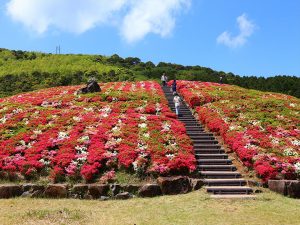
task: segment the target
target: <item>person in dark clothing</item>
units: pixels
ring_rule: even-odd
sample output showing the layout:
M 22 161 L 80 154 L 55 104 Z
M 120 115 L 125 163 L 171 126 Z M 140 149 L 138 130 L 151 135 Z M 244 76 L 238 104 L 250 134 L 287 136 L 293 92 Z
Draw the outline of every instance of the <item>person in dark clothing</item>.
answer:
M 220 84 L 223 84 L 223 76 L 220 76 L 219 81 Z
M 176 93 L 177 89 L 177 84 L 176 79 L 174 79 L 172 85 L 172 92 L 175 93 Z

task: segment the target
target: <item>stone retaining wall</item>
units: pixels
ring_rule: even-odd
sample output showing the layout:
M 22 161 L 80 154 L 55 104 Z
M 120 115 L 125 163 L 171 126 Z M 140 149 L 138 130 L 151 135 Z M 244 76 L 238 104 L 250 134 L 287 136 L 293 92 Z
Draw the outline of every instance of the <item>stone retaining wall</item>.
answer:
M 269 189 L 280 194 L 294 198 L 300 198 L 300 181 L 298 180 L 269 180 L 268 183 Z
M 98 199 L 102 200 L 113 199 L 128 199 L 136 196 L 143 197 L 152 197 L 164 194 L 164 195 L 183 194 L 191 191 L 200 189 L 203 185 L 203 181 L 200 179 L 194 179 L 183 176 L 177 176 L 175 177 L 159 177 L 156 183 L 140 185 L 132 184 L 125 185 L 115 184 L 77 184 L 72 186 L 67 184 L 50 184 L 46 185 L 30 184 L 17 185 L 13 184 L 4 184 L 0 185 L 0 198 L 26 197 L 39 198 L 65 198 L 88 199 Z

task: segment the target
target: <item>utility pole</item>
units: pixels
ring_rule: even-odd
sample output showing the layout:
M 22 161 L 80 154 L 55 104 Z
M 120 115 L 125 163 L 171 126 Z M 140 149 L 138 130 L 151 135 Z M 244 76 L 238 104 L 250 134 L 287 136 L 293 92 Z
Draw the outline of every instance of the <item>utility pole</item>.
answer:
M 56 54 L 60 54 L 61 52 L 61 48 L 59 44 L 58 46 L 56 46 L 55 54 L 56 52 Z

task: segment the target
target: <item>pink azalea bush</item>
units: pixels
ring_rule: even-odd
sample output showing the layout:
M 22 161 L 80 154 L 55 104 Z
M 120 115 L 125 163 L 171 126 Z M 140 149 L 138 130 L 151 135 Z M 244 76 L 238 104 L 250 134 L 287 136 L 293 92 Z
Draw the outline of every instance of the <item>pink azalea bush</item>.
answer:
M 60 181 L 68 178 L 77 181 L 83 179 L 88 182 L 95 181 L 95 179 L 109 180 L 114 178 L 114 172 L 121 169 L 136 173 L 155 174 L 189 173 L 195 170 L 195 161 L 191 141 L 187 135 L 184 125 L 175 119 L 176 117 L 170 110 L 159 84 L 155 82 L 113 82 L 101 84 L 102 92 L 76 96 L 75 92 L 81 86 L 57 87 L 0 99 L 0 177 L 5 177 L 15 174 L 21 174 L 27 179 L 32 179 L 38 176 L 45 176 L 54 181 Z
M 211 131 L 219 133 L 225 143 L 234 151 L 235 151 L 243 163 L 248 167 L 255 170 L 258 176 L 265 182 L 269 179 L 296 179 L 300 174 L 300 100 L 296 98 L 287 95 L 250 90 L 230 85 L 206 82 L 186 81 L 177 81 L 178 90 L 190 107 L 193 108 L 198 117 Z

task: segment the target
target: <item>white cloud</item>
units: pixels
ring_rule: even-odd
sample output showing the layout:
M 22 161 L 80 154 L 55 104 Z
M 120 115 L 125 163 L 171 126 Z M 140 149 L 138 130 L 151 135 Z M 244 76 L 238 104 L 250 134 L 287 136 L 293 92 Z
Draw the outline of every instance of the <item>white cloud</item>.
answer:
M 140 0 L 135 3 L 131 9 L 125 17 L 122 25 L 121 32 L 128 42 L 132 42 L 142 38 L 148 33 L 153 33 L 158 34 L 164 37 L 171 33 L 175 25 L 175 20 L 176 14 L 183 8 L 189 7 L 190 1 L 188 0 Z
M 8 15 L 14 20 L 21 23 L 26 27 L 40 34 L 47 32 L 51 28 L 79 34 L 98 26 L 103 25 L 110 25 L 117 26 L 122 36 L 127 42 L 134 42 L 143 39 L 148 33 L 154 33 L 163 37 L 171 33 L 174 28 L 177 14 L 182 10 L 188 8 L 192 0 L 102 0 L 9 0 L 6 6 Z
M 226 31 L 219 35 L 217 39 L 217 43 L 226 45 L 227 46 L 233 48 L 240 47 L 244 45 L 247 41 L 247 40 L 253 33 L 256 27 L 256 25 L 251 21 L 247 18 L 246 14 L 243 14 L 237 18 L 237 21 L 240 32 L 237 36 L 233 36 L 227 31 Z

